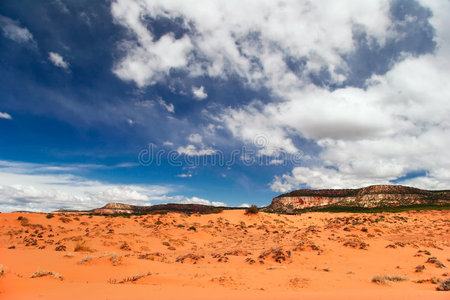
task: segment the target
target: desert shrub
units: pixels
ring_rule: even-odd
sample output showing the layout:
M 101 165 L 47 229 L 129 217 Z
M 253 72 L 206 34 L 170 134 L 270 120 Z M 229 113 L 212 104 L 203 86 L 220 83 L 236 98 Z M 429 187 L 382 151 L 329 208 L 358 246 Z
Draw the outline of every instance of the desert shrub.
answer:
M 3 265 L 0 265 L 0 276 L 4 274 Z
M 46 216 L 47 219 L 50 219 L 54 217 L 54 215 L 50 213 L 49 212 Z
M 21 222 L 21 226 L 27 226 L 29 225 L 29 221 L 28 218 L 21 216 L 20 216 L 16 219 L 19 220 Z
M 34 273 L 29 277 L 31 278 L 35 278 L 47 276 L 51 276 L 58 279 L 63 280 L 63 277 L 59 274 L 51 271 L 39 270 L 38 271 Z
M 66 217 L 62 216 L 64 217 L 60 217 L 59 220 L 64 223 L 68 223 L 72 221 L 70 218 Z
M 437 266 L 435 267 L 444 268 L 447 267 L 435 257 L 431 257 L 425 262 L 428 263 L 434 264 Z
M 423 265 L 418 265 L 417 267 L 416 265 L 415 272 L 423 272 L 421 271 L 425 270 L 425 266 Z
M 86 244 L 85 242 L 80 242 L 82 243 L 77 243 L 74 249 L 74 252 L 94 252 L 94 250 L 87 245 Z
M 442 282 L 436 289 L 439 291 L 450 291 L 450 278 L 448 278 Z
M 95 257 L 88 255 L 84 256 L 80 261 L 79 259 L 78 264 L 83 264 L 89 261 L 90 261 L 95 258 Z
M 259 208 L 255 205 L 252 205 L 246 209 L 245 214 L 257 214 L 259 212 Z
M 123 278 L 122 280 L 110 279 L 109 278 L 108 283 L 113 284 L 123 284 L 129 282 L 134 282 L 142 278 L 152 275 L 151 271 L 146 273 L 143 273 L 134 275 L 129 277 Z
M 400 276 L 394 275 L 376 275 L 378 276 L 374 276 L 371 281 L 374 283 L 380 284 L 384 284 L 382 285 L 388 284 L 388 281 L 395 282 L 404 281 L 408 280 L 408 278 Z

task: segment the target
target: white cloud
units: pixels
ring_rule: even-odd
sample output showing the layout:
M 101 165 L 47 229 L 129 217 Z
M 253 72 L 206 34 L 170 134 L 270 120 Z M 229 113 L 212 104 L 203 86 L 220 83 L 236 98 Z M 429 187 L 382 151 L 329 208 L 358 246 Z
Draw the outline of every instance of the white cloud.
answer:
M 182 147 L 184 146 L 181 146 L 177 148 L 177 152 L 180 154 L 184 154 L 190 156 L 198 156 L 211 155 L 217 152 L 215 150 L 211 148 L 204 148 L 198 149 L 195 145 L 189 144 L 189 145 Z
M 212 201 L 212 202 L 208 200 L 196 197 L 192 197 L 190 198 L 186 198 L 180 201 L 179 203 L 188 204 L 197 204 L 217 206 L 222 206 L 224 207 L 228 206 L 224 203 L 222 202 L 216 202 Z
M 285 130 L 281 124 L 271 118 L 276 118 L 276 107 L 268 107 L 268 112 L 260 111 L 265 109 L 264 104 L 259 101 L 254 101 L 248 105 L 240 108 L 229 108 L 224 110 L 223 114 L 216 117 L 215 119 L 223 124 L 235 137 L 240 139 L 244 142 L 260 147 L 259 154 L 264 155 L 273 155 L 283 151 L 290 153 L 295 153 L 299 151 L 295 146 L 291 138 L 287 137 L 289 132 Z
M 330 70 L 332 78 L 335 82 L 342 82 L 345 78 L 346 63 L 342 59 L 342 54 L 351 52 L 354 48 L 353 34 L 354 24 L 364 28 L 368 35 L 382 45 L 387 38 L 396 34 L 390 25 L 389 10 L 389 1 L 385 0 L 365 2 L 349 0 L 330 3 L 329 1 L 245 1 L 209 1 L 200 5 L 191 1 L 165 1 L 143 0 L 139 1 L 115 0 L 110 8 L 115 22 L 128 29 L 131 36 L 122 43 L 121 49 L 124 55 L 114 68 L 115 74 L 124 80 L 134 81 L 140 88 L 164 79 L 171 69 L 180 68 L 187 71 L 192 76 L 226 77 L 230 75 L 237 75 L 246 79 L 249 85 L 262 85 L 279 90 L 302 84 L 308 77 L 303 77 L 300 83 L 297 77 L 288 67 L 284 59 L 287 55 L 298 59 L 307 58 L 306 72 L 319 72 L 323 66 Z M 183 20 L 182 26 L 190 31 L 177 40 L 170 32 L 156 40 L 147 23 L 149 19 L 155 19 L 159 17 Z
M 199 100 L 203 100 L 207 98 L 208 96 L 206 92 L 205 91 L 203 86 L 201 86 L 197 88 L 196 87 L 192 87 L 192 91 L 194 98 L 198 99 Z
M 180 174 L 175 176 L 178 176 L 176 177 L 185 178 L 191 178 L 192 176 L 192 174 Z
M 0 112 L 0 119 L 6 119 L 10 120 L 12 119 L 11 115 L 5 112 Z
M 54 52 L 49 52 L 49 59 L 52 63 L 53 64 L 57 67 L 59 67 L 64 69 L 68 69 L 69 68 L 69 64 L 65 61 L 64 61 L 63 57 L 59 54 Z
M 246 203 L 241 204 L 239 207 L 246 208 L 250 207 L 250 204 Z
M 124 41 L 121 45 L 121 49 L 126 55 L 114 66 L 113 71 L 119 78 L 129 81 L 133 81 L 140 87 L 153 84 L 168 74 L 172 68 L 185 67 L 188 62 L 187 56 L 192 47 L 189 37 L 185 36 L 181 39 L 177 39 L 170 33 L 163 36 L 155 42 L 153 35 L 142 22 L 146 15 L 142 10 L 145 9 L 145 3 L 136 1 L 116 1 L 111 6 L 111 11 L 115 21 L 129 30 L 133 36 L 133 40 Z
M 168 193 L 174 192 L 173 187 L 161 185 L 131 185 L 111 184 L 93 180 L 74 175 L 70 172 L 79 171 L 85 166 L 58 166 L 5 161 L 0 161 L 0 211 L 28 210 L 35 211 L 47 211 L 64 208 L 85 210 L 100 207 L 109 202 L 119 202 L 137 205 L 150 205 L 155 202 L 203 201 L 209 201 L 195 197 L 189 198 L 181 195 L 167 196 Z M 93 168 L 88 164 L 86 168 Z
M 197 144 L 201 144 L 203 140 L 202 136 L 200 134 L 194 133 L 196 134 L 192 134 L 188 136 L 188 140 L 189 142 Z
M 159 97 L 158 102 L 161 106 L 162 107 L 166 110 L 171 113 L 174 113 L 175 111 L 174 105 L 170 103 L 166 103 L 161 97 L 160 99 Z
M 29 44 L 35 46 L 36 44 L 33 38 L 33 36 L 27 28 L 20 26 L 18 22 L 6 17 L 0 15 L 0 25 L 2 32 L 5 37 L 10 39 L 18 43 Z
M 163 144 L 163 146 L 165 146 L 169 147 L 174 146 L 174 143 L 169 141 L 165 141 Z
M 256 99 L 247 105 L 225 108 L 221 114 L 212 118 L 243 142 L 261 146 L 259 154 L 298 153 L 302 151 L 301 146 L 293 142 L 299 138 L 305 138 L 316 143 L 322 149 L 317 153 L 308 153 L 312 158 L 302 167 L 296 167 L 291 172 L 275 178 L 271 185 L 274 191 L 285 191 L 305 185 L 317 188 L 350 187 L 379 183 L 386 183 L 415 171 L 426 170 L 426 176 L 406 180 L 402 183 L 433 189 L 448 188 L 450 181 L 448 174 L 442 171 L 450 168 L 450 161 L 446 158 L 450 144 L 450 93 L 447 86 L 450 81 L 450 50 L 448 22 L 450 4 L 444 1 L 437 2 L 423 0 L 434 11 L 430 22 L 435 26 L 438 48 L 434 53 L 420 56 L 409 56 L 405 54 L 402 61 L 395 63 L 385 75 L 375 75 L 368 80 L 365 88 L 346 87 L 332 90 L 312 85 L 306 79 L 289 77 L 281 57 L 276 53 L 265 52 L 264 43 L 255 50 L 248 44 L 244 51 L 254 50 L 259 56 L 264 70 L 261 74 L 262 83 L 277 96 L 277 101 L 265 103 Z M 332 69 L 336 66 L 344 67 L 341 62 L 332 60 L 334 50 L 325 46 L 317 61 L 306 55 L 309 65 L 312 60 L 311 70 L 326 65 Z M 395 33 L 385 28 L 377 32 L 372 24 L 366 25 L 370 33 L 379 37 L 379 42 Z M 326 8 L 315 24 L 320 27 L 328 17 Z M 324 30 L 342 29 L 343 36 L 348 28 L 339 23 Z M 313 53 L 319 45 L 307 42 L 303 45 Z M 343 51 L 351 50 L 350 40 L 343 38 Z M 251 83 L 255 78 L 256 72 L 247 77 Z M 285 44 L 280 43 L 280 48 L 286 51 Z M 375 21 L 379 16 L 380 10 L 376 10 Z M 258 36 L 258 43 L 263 43 L 264 39 Z M 328 31 L 327 35 L 333 40 L 333 34 Z M 294 29 L 303 26 L 300 21 Z M 313 7 L 306 15 L 314 13 Z M 291 45 L 295 50 L 300 45 Z M 365 22 L 371 22 L 364 16 Z
M 384 76 L 374 76 L 367 90 L 358 90 L 348 88 L 331 92 L 323 91 L 315 97 L 316 104 L 310 102 L 308 94 L 266 108 L 258 114 L 278 127 L 287 127 L 296 134 L 315 139 L 322 149 L 317 158 L 326 166 L 334 166 L 337 170 L 317 166 L 293 168 L 293 172 L 276 178 L 271 186 L 273 190 L 282 192 L 298 187 L 303 184 L 316 188 L 353 187 L 377 183 L 382 184 L 406 175 L 410 172 L 421 170 L 427 171 L 427 176 L 406 180 L 404 184 L 414 184 L 423 188 L 440 189 L 450 187 L 450 177 L 447 172 L 442 171 L 450 168 L 450 161 L 446 158 L 450 144 L 450 101 L 450 93 L 446 87 L 450 79 L 450 72 L 448 68 L 442 68 L 446 56 L 439 52 L 435 55 L 428 55 L 420 57 L 410 57 L 395 66 Z M 308 118 L 306 114 L 324 106 L 318 121 Z M 325 106 L 331 106 L 331 102 L 335 102 L 336 116 Z M 352 99 L 364 99 L 361 101 L 352 103 Z M 304 100 L 306 112 L 301 111 Z M 343 105 L 346 111 L 339 108 Z M 269 113 L 277 111 L 276 115 Z

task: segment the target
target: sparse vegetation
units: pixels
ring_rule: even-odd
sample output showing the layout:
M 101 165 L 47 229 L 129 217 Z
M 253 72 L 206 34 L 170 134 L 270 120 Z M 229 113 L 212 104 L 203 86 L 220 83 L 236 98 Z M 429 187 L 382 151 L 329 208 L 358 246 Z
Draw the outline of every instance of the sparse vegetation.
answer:
M 50 271 L 42 270 L 38 270 L 29 277 L 31 278 L 35 278 L 47 276 L 51 276 L 58 279 L 63 280 L 63 278 L 60 274 Z
M 121 250 L 130 251 L 131 251 L 131 248 L 127 242 L 124 242 L 120 247 Z
M 3 265 L 0 265 L 0 276 L 4 274 Z
M 409 279 L 406 277 L 394 275 L 377 275 L 372 278 L 371 282 L 384 285 L 388 284 L 388 282 L 394 282 L 405 281 Z
M 418 265 L 417 267 L 416 265 L 415 272 L 418 272 L 416 273 L 421 272 L 425 269 L 425 266 L 423 265 Z
M 116 253 L 112 252 L 114 253 L 111 253 L 111 255 L 109 259 L 113 266 L 121 265 L 122 263 L 122 257 L 119 257 Z
M 245 214 L 249 215 L 250 214 L 257 214 L 259 212 L 259 208 L 255 205 L 252 205 L 246 209 Z
M 46 216 L 47 219 L 50 219 L 54 217 L 55 216 L 51 213 L 48 213 Z
M 74 249 L 74 252 L 93 252 L 95 251 L 91 248 L 84 242 L 85 241 L 77 243 Z
M 437 266 L 435 267 L 441 268 L 445 268 L 446 266 L 435 257 L 431 257 L 425 262 L 428 263 L 434 264 Z
M 395 212 L 416 211 L 425 211 L 434 210 L 438 211 L 445 210 L 450 210 L 450 204 L 435 205 L 419 204 L 414 205 L 399 206 L 393 207 L 385 206 L 370 208 L 365 207 L 349 206 L 344 206 L 334 205 L 330 206 L 309 208 L 301 209 L 294 209 L 292 213 L 318 212 L 332 212 L 339 213 L 343 212 L 354 213 L 375 213 L 390 212 L 397 213 Z M 269 208 L 264 210 L 265 212 L 270 213 L 276 213 L 281 214 L 285 213 L 285 210 L 276 210 Z
M 89 261 L 91 261 L 94 257 L 95 256 L 91 256 L 87 255 L 88 256 L 84 256 L 80 261 L 79 259 L 78 264 L 83 264 Z
M 122 280 L 110 279 L 109 278 L 108 283 L 113 284 L 123 284 L 129 282 L 134 282 L 142 278 L 152 275 L 151 271 L 146 273 L 143 273 L 134 275 L 130 277 L 123 278 Z
M 20 216 L 16 219 L 20 221 L 22 226 L 28 226 L 29 224 L 29 222 L 28 218 L 21 216 Z
M 442 282 L 436 289 L 436 290 L 441 291 L 450 291 L 450 278 L 448 278 Z
M 64 217 L 60 217 L 59 220 L 64 223 L 68 223 L 72 221 L 70 218 L 66 217 L 62 216 Z

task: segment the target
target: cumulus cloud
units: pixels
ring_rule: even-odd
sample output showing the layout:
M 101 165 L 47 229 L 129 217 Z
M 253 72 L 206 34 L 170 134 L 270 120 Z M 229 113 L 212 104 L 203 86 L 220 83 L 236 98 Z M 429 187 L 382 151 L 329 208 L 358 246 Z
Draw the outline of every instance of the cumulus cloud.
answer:
M 69 64 L 65 61 L 64 61 L 63 57 L 59 54 L 54 52 L 49 52 L 49 57 L 50 62 L 57 67 L 65 69 L 67 69 L 69 68 Z
M 202 136 L 199 134 L 195 133 L 188 136 L 188 141 L 192 143 L 199 144 L 201 144 L 203 140 Z
M 441 171 L 450 168 L 446 150 L 450 147 L 449 135 L 450 131 L 450 105 L 448 101 L 450 94 L 445 87 L 450 78 L 450 73 L 447 68 L 442 68 L 446 56 L 439 54 L 419 57 L 410 57 L 394 67 L 384 76 L 376 76 L 370 80 L 370 86 L 366 90 L 350 88 L 328 92 L 316 98 L 319 102 L 312 107 L 307 95 L 300 101 L 295 98 L 267 108 L 260 112 L 268 122 L 276 120 L 277 127 L 288 127 L 299 135 L 315 139 L 322 150 L 318 156 L 324 166 L 300 167 L 294 168 L 292 172 L 276 178 L 271 186 L 274 191 L 284 191 L 304 185 L 316 188 L 335 187 L 352 187 L 377 183 L 386 183 L 418 170 L 426 170 L 426 178 L 417 178 L 403 182 L 417 185 L 424 188 L 444 188 L 450 185 L 448 173 Z M 302 101 L 306 101 L 306 108 L 314 110 L 325 104 L 335 102 L 333 106 L 337 108 L 335 116 L 325 107 L 318 123 L 304 115 L 300 110 Z M 351 105 L 345 105 L 354 97 L 362 100 Z M 299 103 L 295 114 L 289 111 Z M 269 111 L 277 111 L 277 115 L 270 114 Z M 340 108 L 342 104 L 346 106 L 346 111 Z M 336 169 L 324 168 L 331 165 Z M 341 119 L 342 115 L 349 119 Z M 327 124 L 326 128 L 320 125 Z
M 190 198 L 186 198 L 180 201 L 179 202 L 179 203 L 188 204 L 196 204 L 209 205 L 221 207 L 226 207 L 227 205 L 226 203 L 220 202 L 211 201 L 204 199 L 196 197 L 192 197 Z
M 182 69 L 192 76 L 207 76 L 225 78 L 231 75 L 243 76 L 251 86 L 267 86 L 281 90 L 298 84 L 298 77 L 311 73 L 318 73 L 325 68 L 329 70 L 332 82 L 341 82 L 345 80 L 346 63 L 342 58 L 342 54 L 351 52 L 355 47 L 353 38 L 354 26 L 359 26 L 376 43 L 383 45 L 389 36 L 397 36 L 390 25 L 389 0 L 371 1 L 367 3 L 351 0 L 329 3 L 329 1 L 245 1 L 211 1 L 197 5 L 189 1 L 137 1 L 115 0 L 110 8 L 115 22 L 128 29 L 130 34 L 120 47 L 123 57 L 117 63 L 113 71 L 122 79 L 133 81 L 140 87 L 153 84 L 167 76 L 172 69 Z M 171 31 L 157 38 L 148 23 L 159 18 L 165 18 L 177 25 L 184 34 L 177 37 Z M 291 70 L 287 58 L 293 61 L 305 61 L 302 74 Z M 204 98 L 207 94 L 197 89 L 199 98 Z
M 404 54 L 402 59 L 393 63 L 385 74 L 374 74 L 368 78 L 363 87 L 345 86 L 331 89 L 327 87 L 296 79 L 270 77 L 275 81 L 265 84 L 278 96 L 277 101 L 265 102 L 255 100 L 246 105 L 225 108 L 222 113 L 214 118 L 237 138 L 245 143 L 253 143 L 262 146 L 261 152 L 268 155 L 279 152 L 297 153 L 303 149 L 293 141 L 299 138 L 312 141 L 322 149 L 317 153 L 312 153 L 312 162 L 305 161 L 305 166 L 295 168 L 289 173 L 276 177 L 271 184 L 272 190 L 282 192 L 305 186 L 316 188 L 351 187 L 380 183 L 386 184 L 417 170 L 424 170 L 427 175 L 411 179 L 405 179 L 400 183 L 413 184 L 425 188 L 448 188 L 450 181 L 447 173 L 442 171 L 450 167 L 446 155 L 450 143 L 448 139 L 450 128 L 450 95 L 446 85 L 450 80 L 448 64 L 450 55 L 448 39 L 450 31 L 444 24 L 447 18 L 450 4 L 442 2 L 430 4 L 430 1 L 423 1 L 433 9 L 433 17 L 429 20 L 435 27 L 438 46 L 435 52 L 419 56 Z M 386 30 L 381 36 L 388 38 L 396 33 Z M 269 57 L 260 56 L 262 60 L 269 60 Z M 382 45 L 382 38 L 377 41 Z M 258 138 L 261 143 L 254 143 Z M 326 65 L 332 64 L 331 59 Z
M 197 197 L 189 198 L 181 195 L 171 196 L 166 195 L 174 191 L 172 187 L 161 185 L 129 185 L 113 184 L 92 180 L 71 174 L 84 166 L 52 166 L 39 164 L 4 161 L 0 161 L 0 211 L 28 210 L 35 211 L 47 211 L 64 208 L 71 209 L 90 209 L 100 207 L 109 202 L 119 202 L 137 205 L 150 205 L 154 203 L 188 201 L 208 201 Z
M 114 66 L 113 71 L 119 78 L 129 81 L 133 81 L 140 87 L 153 84 L 168 74 L 172 68 L 183 67 L 187 65 L 188 61 L 187 56 L 192 46 L 189 37 L 184 37 L 180 39 L 176 39 L 174 35 L 169 33 L 161 37 L 156 41 L 152 33 L 148 30 L 143 22 L 146 16 L 144 3 L 137 1 L 115 1 L 110 8 L 115 21 L 129 30 L 134 39 L 123 41 L 120 47 L 125 56 Z
M 166 110 L 171 113 L 174 113 L 175 112 L 175 108 L 173 104 L 169 103 L 166 103 L 161 97 L 160 99 L 159 97 L 158 102 L 162 108 L 163 107 Z
M 194 145 L 190 144 L 186 146 L 181 146 L 177 148 L 177 152 L 180 154 L 183 154 L 189 156 L 197 156 L 212 155 L 216 153 L 217 151 L 211 148 L 198 148 Z
M 35 45 L 35 42 L 33 36 L 27 28 L 20 26 L 20 23 L 9 18 L 0 15 L 0 25 L 2 33 L 5 37 L 10 39 L 18 43 L 26 44 Z
M 192 87 L 192 91 L 194 98 L 196 98 L 198 100 L 203 100 L 207 98 L 208 96 L 203 86 L 199 86 L 201 87 Z
M 12 119 L 11 115 L 5 112 L 0 112 L 0 118 L 3 119 L 11 120 Z

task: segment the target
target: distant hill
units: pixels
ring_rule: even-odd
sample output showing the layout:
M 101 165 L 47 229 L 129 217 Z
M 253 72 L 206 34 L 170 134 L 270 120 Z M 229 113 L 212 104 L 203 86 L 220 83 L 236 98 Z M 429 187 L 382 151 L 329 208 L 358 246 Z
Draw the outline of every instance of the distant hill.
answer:
M 148 206 L 138 206 L 119 203 L 110 203 L 100 208 L 94 209 L 89 212 L 96 214 L 137 214 L 154 213 L 169 212 L 192 213 L 206 214 L 213 213 L 217 213 L 223 210 L 223 207 L 217 207 L 204 205 L 194 204 L 164 204 Z
M 336 206 L 369 208 L 384 207 L 394 207 L 416 205 L 446 205 L 450 204 L 450 190 L 433 191 L 398 185 L 375 185 L 357 189 L 329 189 L 317 190 L 305 189 L 293 191 L 274 198 L 269 208 L 276 211 L 299 210 L 310 208 Z

